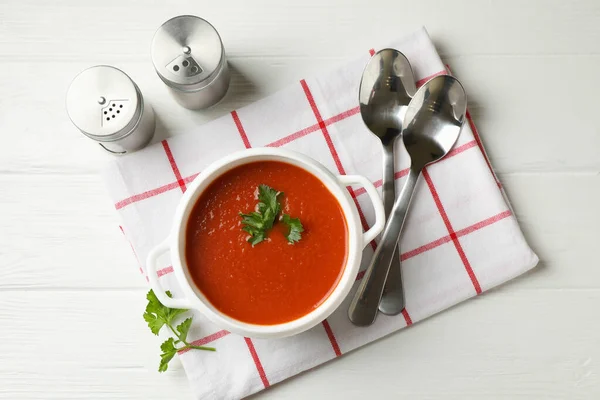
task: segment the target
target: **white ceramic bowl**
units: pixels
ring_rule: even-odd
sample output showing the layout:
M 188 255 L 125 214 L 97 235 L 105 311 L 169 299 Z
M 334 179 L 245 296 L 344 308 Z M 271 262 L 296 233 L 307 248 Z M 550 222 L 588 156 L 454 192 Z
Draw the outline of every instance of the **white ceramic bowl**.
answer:
M 205 169 L 188 187 L 179 204 L 175 214 L 172 232 L 168 238 L 149 253 L 147 261 L 148 275 L 151 286 L 159 300 L 166 306 L 173 308 L 197 309 L 220 328 L 252 338 L 269 338 L 290 336 L 307 330 L 324 320 L 338 307 L 351 290 L 360 266 L 363 248 L 383 230 L 385 222 L 385 216 L 382 202 L 373 184 L 362 176 L 335 176 L 322 165 L 313 159 L 301 154 L 283 149 L 257 148 L 239 152 L 220 159 Z M 281 161 L 300 167 L 317 177 L 335 197 L 339 203 L 346 219 L 348 232 L 347 259 L 342 276 L 336 287 L 325 301 L 310 313 L 296 320 L 276 325 L 259 325 L 242 322 L 230 317 L 216 309 L 195 286 L 189 272 L 185 257 L 185 245 L 186 227 L 190 213 L 198 198 L 203 191 L 214 179 L 235 167 L 257 161 Z M 359 216 L 355 205 L 345 186 L 358 184 L 364 187 L 374 206 L 376 221 L 368 231 L 363 233 Z M 183 297 L 177 298 L 168 297 L 158 280 L 156 271 L 158 257 L 169 250 L 171 254 L 171 259 L 175 275 L 183 291 Z

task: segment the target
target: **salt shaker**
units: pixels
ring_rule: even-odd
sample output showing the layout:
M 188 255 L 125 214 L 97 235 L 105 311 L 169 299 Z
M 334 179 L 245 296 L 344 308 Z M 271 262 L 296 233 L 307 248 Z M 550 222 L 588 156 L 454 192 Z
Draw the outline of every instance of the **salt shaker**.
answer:
M 74 125 L 86 136 L 99 143 L 106 151 L 116 154 L 125 154 L 139 149 L 147 145 L 153 137 L 155 128 L 155 117 L 152 107 L 144 101 L 142 94 L 138 87 L 129 76 L 122 71 L 112 66 L 100 65 L 86 69 L 74 78 L 68 90 L 66 102 L 67 112 Z
M 223 45 L 220 36 L 214 27 L 204 19 L 189 15 L 175 17 L 165 22 L 156 32 L 152 41 L 151 54 L 154 67 L 159 77 L 165 84 L 177 102 L 182 106 L 189 109 L 201 109 L 210 107 L 220 101 L 225 95 L 229 87 L 230 77 Z

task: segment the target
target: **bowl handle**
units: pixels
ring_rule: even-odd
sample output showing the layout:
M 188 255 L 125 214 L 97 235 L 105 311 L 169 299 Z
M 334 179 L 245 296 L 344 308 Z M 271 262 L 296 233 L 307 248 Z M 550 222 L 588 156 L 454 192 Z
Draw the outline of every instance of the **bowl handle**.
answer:
M 157 268 L 157 262 L 158 258 L 169 250 L 169 237 L 164 241 L 151 250 L 147 258 L 146 264 L 148 277 L 150 285 L 159 301 L 165 306 L 171 308 L 186 309 L 193 308 L 187 299 L 182 299 L 172 298 L 168 296 L 162 287 L 158 279 Z
M 382 201 L 374 185 L 365 177 L 357 175 L 342 175 L 337 178 L 344 185 L 358 184 L 363 187 L 370 198 L 374 208 L 375 214 L 375 224 L 363 234 L 363 247 L 364 247 L 379 235 L 385 226 L 385 213 Z

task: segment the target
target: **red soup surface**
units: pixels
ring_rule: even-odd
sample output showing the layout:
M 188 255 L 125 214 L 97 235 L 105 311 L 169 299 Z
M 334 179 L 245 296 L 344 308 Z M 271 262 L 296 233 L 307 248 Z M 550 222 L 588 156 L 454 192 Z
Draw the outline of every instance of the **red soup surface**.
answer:
M 269 325 L 292 321 L 307 314 L 324 302 L 336 286 L 342 274 L 347 256 L 347 228 L 345 219 L 338 201 L 320 181 L 309 172 L 288 163 L 273 161 L 260 161 L 239 166 L 220 176 L 205 189 L 194 206 L 187 224 L 185 254 L 191 277 L 198 288 L 215 307 L 223 313 L 240 321 L 254 324 Z M 279 198 L 283 212 L 301 220 L 304 230 L 300 241 L 290 245 L 286 238 L 289 228 L 279 220 L 267 234 L 267 239 L 253 246 L 247 241 L 249 234 L 242 230 L 240 213 L 255 211 L 258 187 L 262 183 L 284 193 Z

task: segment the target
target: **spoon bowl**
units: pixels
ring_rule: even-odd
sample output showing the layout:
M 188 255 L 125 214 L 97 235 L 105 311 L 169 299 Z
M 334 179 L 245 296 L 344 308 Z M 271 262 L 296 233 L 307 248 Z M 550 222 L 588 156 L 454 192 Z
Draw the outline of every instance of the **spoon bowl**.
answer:
M 457 140 L 465 120 L 467 99 L 465 91 L 459 81 L 450 76 L 441 75 L 432 79 L 420 88 L 410 102 L 406 115 L 406 127 L 403 132 L 404 144 L 411 158 L 411 167 L 404 187 L 395 202 L 381 240 L 350 305 L 348 314 L 350 319 L 355 325 L 364 326 L 371 325 L 375 320 L 385 284 L 406 216 L 419 175 L 425 166 L 442 158 L 451 150 Z
M 416 93 L 407 110 L 405 119 L 407 124 L 403 133 L 404 144 L 411 158 L 412 168 L 422 168 L 426 165 L 442 158 L 450 151 L 457 139 L 465 118 L 467 101 L 464 89 L 458 80 L 446 75 L 433 78 L 428 82 Z
M 406 57 L 399 51 L 390 48 L 378 51 L 371 59 L 365 68 L 360 84 L 359 99 L 361 115 L 364 122 L 371 132 L 381 139 L 384 146 L 391 143 L 402 134 L 404 116 L 412 97 L 416 93 L 416 88 L 412 69 Z

